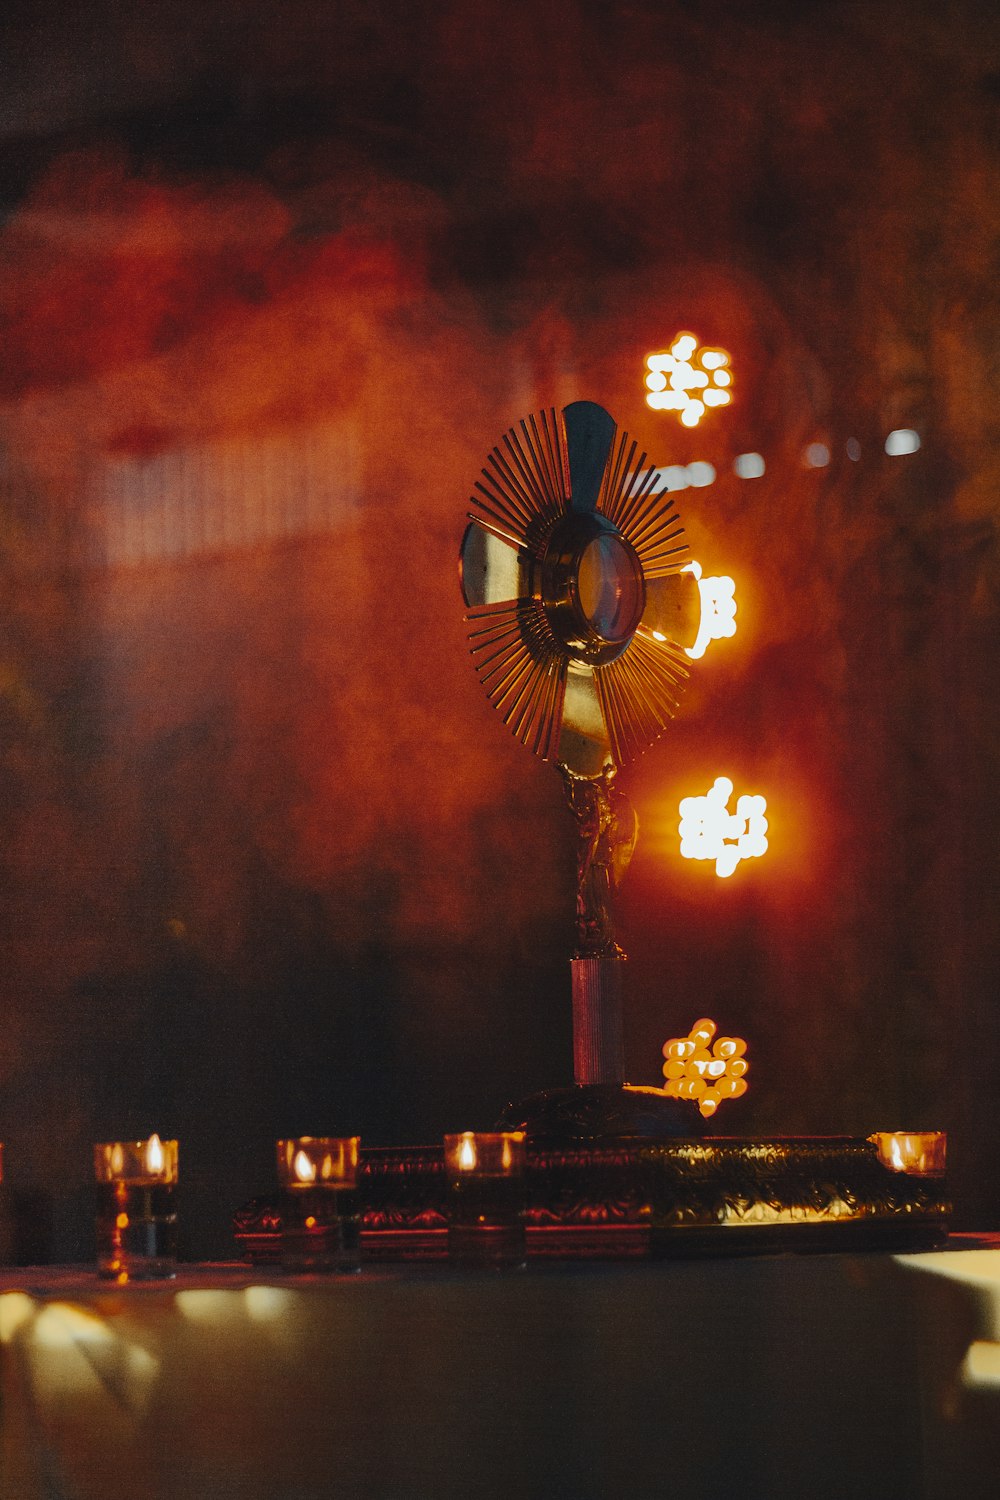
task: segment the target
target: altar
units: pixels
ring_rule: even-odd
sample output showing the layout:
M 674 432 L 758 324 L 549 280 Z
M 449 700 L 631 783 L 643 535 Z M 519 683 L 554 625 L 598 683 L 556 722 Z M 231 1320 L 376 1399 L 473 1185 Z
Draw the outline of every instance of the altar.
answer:
M 86 1268 L 6 1269 L 1 1278 L 0 1488 L 6 1500 L 84 1500 L 107 1495 L 235 1500 L 409 1500 L 554 1496 L 599 1500 L 667 1495 L 805 1497 L 815 1500 L 949 1500 L 993 1496 L 1000 1450 L 1000 1251 L 987 1240 L 953 1236 L 944 1252 L 915 1255 L 796 1255 L 649 1264 L 531 1263 L 521 1274 L 461 1273 L 445 1266 L 369 1266 L 353 1277 L 288 1277 L 238 1264 L 182 1267 L 175 1281 L 108 1288 Z

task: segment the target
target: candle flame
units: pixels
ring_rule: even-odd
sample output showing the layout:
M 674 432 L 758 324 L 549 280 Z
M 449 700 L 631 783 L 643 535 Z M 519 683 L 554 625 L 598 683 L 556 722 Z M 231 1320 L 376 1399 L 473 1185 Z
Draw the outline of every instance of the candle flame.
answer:
M 120 1177 L 124 1170 L 124 1153 L 120 1143 L 115 1143 L 112 1148 L 109 1162 L 110 1172 L 113 1177 Z
M 296 1153 L 293 1163 L 293 1169 L 295 1176 L 298 1181 L 306 1183 L 315 1181 L 316 1175 L 316 1167 L 304 1150 L 300 1149 Z
M 942 1132 L 877 1132 L 867 1138 L 877 1145 L 879 1157 L 883 1165 L 895 1171 L 924 1176 L 940 1176 L 945 1172 L 947 1136 Z
M 470 1171 L 475 1169 L 477 1161 L 475 1145 L 471 1134 L 466 1134 L 462 1139 L 459 1148 L 457 1162 L 459 1169 L 465 1171 Z
M 154 1133 L 147 1141 L 145 1155 L 145 1163 L 147 1172 L 151 1174 L 161 1174 L 164 1166 L 164 1154 L 162 1144 L 157 1134 Z

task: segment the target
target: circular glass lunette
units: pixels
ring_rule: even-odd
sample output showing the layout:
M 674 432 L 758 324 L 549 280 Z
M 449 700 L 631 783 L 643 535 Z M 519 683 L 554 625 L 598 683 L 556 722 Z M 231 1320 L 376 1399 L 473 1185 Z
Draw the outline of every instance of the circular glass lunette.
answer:
M 593 538 L 586 546 L 577 564 L 575 593 L 579 610 L 590 630 L 604 641 L 617 644 L 629 640 L 640 623 L 645 601 L 643 577 L 640 564 L 632 547 L 614 532 L 607 532 Z
M 640 623 L 645 605 L 645 584 L 640 561 L 630 543 L 609 520 L 599 514 L 570 512 L 554 528 L 533 584 L 554 632 L 573 660 L 594 666 L 610 663 L 624 652 Z

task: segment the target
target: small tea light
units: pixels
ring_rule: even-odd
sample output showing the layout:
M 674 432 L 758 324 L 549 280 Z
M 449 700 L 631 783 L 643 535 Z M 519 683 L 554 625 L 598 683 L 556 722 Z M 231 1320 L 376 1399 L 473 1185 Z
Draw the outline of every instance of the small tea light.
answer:
M 348 1272 L 360 1270 L 360 1201 L 357 1183 L 360 1137 L 306 1137 L 277 1141 L 277 1165 L 281 1196 L 282 1234 L 282 1263 L 289 1271 Z
M 448 1185 L 449 1219 L 448 1245 L 450 1257 L 459 1264 L 502 1268 L 523 1266 L 525 1258 L 524 1199 L 525 1136 L 523 1132 L 465 1133 L 444 1136 L 444 1160 Z
M 875 1132 L 869 1138 L 877 1147 L 879 1158 L 883 1165 L 892 1170 L 918 1176 L 940 1177 L 945 1174 L 947 1137 L 946 1132 Z
M 177 1217 L 175 1197 L 178 1177 L 178 1141 L 162 1140 L 155 1134 L 145 1140 L 102 1143 L 94 1147 L 97 1206 L 97 1261 L 99 1274 L 124 1283 L 131 1279 L 168 1278 L 176 1274 L 177 1244 Z

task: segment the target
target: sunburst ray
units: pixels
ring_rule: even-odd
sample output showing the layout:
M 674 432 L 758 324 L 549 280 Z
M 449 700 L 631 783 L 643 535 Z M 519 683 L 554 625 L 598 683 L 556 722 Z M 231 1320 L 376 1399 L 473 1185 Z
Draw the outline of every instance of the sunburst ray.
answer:
M 473 663 L 490 700 L 519 741 L 541 757 L 550 758 L 558 738 L 568 665 L 553 636 L 542 606 L 534 600 L 524 599 L 471 611 L 467 618 L 472 627 L 469 637 Z
M 640 630 L 620 658 L 595 669 L 595 682 L 614 758 L 619 763 L 633 758 L 657 738 L 677 711 L 680 694 L 689 675 L 682 650 L 668 642 L 657 642 Z

